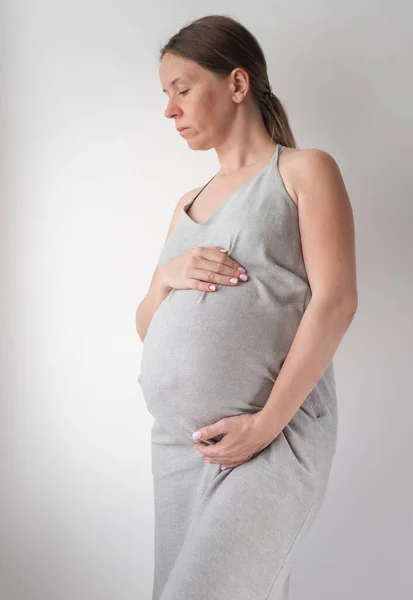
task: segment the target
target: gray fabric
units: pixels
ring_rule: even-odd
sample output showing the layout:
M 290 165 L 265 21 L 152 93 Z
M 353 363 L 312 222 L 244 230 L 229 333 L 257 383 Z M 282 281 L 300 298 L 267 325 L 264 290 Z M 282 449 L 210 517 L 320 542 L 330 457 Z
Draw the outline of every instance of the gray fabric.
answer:
M 204 464 L 202 455 L 193 448 L 192 432 L 227 416 L 257 412 L 264 406 L 287 354 L 311 295 L 300 243 L 297 208 L 285 188 L 278 169 L 278 155 L 285 148 L 278 144 L 271 160 L 266 167 L 231 194 L 207 220 L 200 224 L 195 223 L 186 212 L 190 204 L 186 204 L 177 225 L 160 253 L 158 266 L 191 247 L 218 245 L 228 249 L 230 255 L 247 269 L 249 280 L 233 288 L 224 286 L 215 292 L 173 289 L 155 312 L 143 343 L 139 384 L 154 422 L 151 432 L 155 512 L 155 563 L 153 600 L 286 600 L 293 557 L 303 537 L 313 522 L 324 499 L 336 445 L 337 425 L 337 407 L 333 362 L 329 366 L 293 418 L 275 440 L 255 457 L 240 466 L 221 471 L 217 463 Z M 222 435 L 210 441 L 216 443 Z

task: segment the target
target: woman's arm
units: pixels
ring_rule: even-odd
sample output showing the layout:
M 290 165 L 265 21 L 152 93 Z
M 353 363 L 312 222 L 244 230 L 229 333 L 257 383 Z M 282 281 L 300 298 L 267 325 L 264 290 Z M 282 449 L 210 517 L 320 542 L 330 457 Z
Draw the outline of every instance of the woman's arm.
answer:
M 156 267 L 152 276 L 148 292 L 138 306 L 136 310 L 135 318 L 136 324 L 136 330 L 142 342 L 143 342 L 153 316 L 161 303 L 169 295 L 170 289 L 162 284 L 159 275 L 159 269 Z M 181 197 L 177 203 L 171 221 L 166 237 L 165 244 L 181 216 L 183 206 L 187 203 L 196 191 L 201 188 L 197 188 L 188 192 Z
M 330 363 L 339 344 L 352 321 L 358 305 L 356 274 L 355 241 L 353 214 L 349 198 L 338 166 L 332 156 L 321 150 L 301 150 L 297 156 L 295 189 L 298 199 L 299 226 L 304 259 L 312 293 L 311 299 L 304 313 L 292 344 L 265 406 L 257 415 L 265 432 L 272 438 L 276 437 L 292 418 L 311 391 Z
M 143 342 L 153 316 L 161 303 L 170 294 L 170 288 L 165 287 L 163 286 L 159 276 L 159 269 L 156 267 L 150 283 L 149 291 L 137 307 L 135 319 L 136 321 L 136 330 L 142 342 Z

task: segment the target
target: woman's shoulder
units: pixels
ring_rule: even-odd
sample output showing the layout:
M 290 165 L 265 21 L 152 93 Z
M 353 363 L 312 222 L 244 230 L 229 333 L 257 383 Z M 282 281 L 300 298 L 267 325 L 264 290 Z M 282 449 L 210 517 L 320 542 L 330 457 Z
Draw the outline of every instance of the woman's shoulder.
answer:
M 333 156 L 324 150 L 316 148 L 303 149 L 301 148 L 291 148 L 285 146 L 280 156 L 279 161 L 283 159 L 284 163 L 294 167 L 294 169 L 299 170 L 304 173 L 308 171 L 313 171 L 319 169 L 334 168 L 337 164 Z
M 306 189 L 314 183 L 326 177 L 337 176 L 340 172 L 337 163 L 332 155 L 322 149 L 314 148 L 305 149 L 285 147 L 278 158 L 278 165 L 280 173 L 291 196 L 296 204 L 298 204 L 300 190 Z

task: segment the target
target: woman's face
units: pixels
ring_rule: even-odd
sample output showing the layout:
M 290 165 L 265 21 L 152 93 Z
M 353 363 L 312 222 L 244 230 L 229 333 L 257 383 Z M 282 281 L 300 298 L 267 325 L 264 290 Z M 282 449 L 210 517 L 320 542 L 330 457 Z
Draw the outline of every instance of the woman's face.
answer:
M 193 61 L 176 56 L 171 53 L 166 53 L 161 61 L 159 73 L 163 90 L 167 96 L 167 106 L 164 113 L 166 118 L 173 118 L 175 122 L 175 128 L 187 127 L 182 136 L 192 149 L 206 150 L 220 145 L 227 139 L 236 113 L 237 106 L 233 99 L 234 86 L 231 77 L 220 77 L 197 64 Z

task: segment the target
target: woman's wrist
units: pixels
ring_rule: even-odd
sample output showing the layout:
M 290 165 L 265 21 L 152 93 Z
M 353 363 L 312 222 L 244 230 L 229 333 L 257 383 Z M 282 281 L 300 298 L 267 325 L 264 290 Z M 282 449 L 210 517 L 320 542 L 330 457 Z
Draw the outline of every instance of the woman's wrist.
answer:
M 162 297 L 166 297 L 173 288 L 165 281 L 164 275 L 162 267 L 159 269 L 158 288 L 158 292 Z
M 156 298 L 155 302 L 157 306 L 158 305 L 168 296 L 170 292 L 173 288 L 169 286 L 160 280 L 156 290 Z
M 266 410 L 262 409 L 262 410 L 255 414 L 254 416 L 256 423 L 256 425 L 262 439 L 271 442 L 278 436 L 282 429 L 281 425 L 273 415 L 269 415 Z

